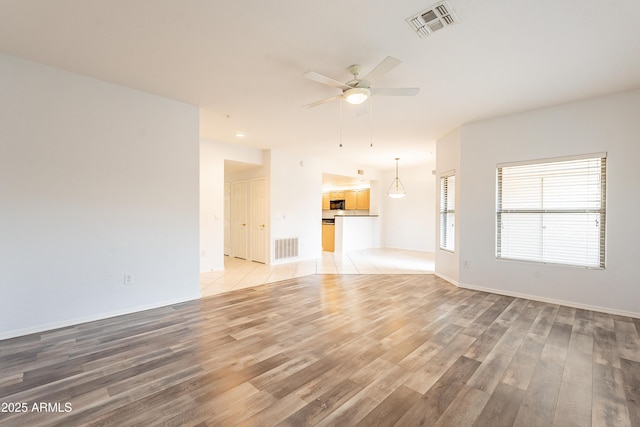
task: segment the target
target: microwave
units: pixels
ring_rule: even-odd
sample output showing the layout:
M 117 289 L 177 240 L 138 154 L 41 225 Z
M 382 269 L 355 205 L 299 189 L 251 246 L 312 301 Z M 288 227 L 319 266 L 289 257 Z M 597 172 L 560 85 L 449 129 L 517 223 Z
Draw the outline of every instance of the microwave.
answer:
M 345 200 L 343 199 L 341 200 L 330 200 L 330 209 L 333 210 L 345 210 Z

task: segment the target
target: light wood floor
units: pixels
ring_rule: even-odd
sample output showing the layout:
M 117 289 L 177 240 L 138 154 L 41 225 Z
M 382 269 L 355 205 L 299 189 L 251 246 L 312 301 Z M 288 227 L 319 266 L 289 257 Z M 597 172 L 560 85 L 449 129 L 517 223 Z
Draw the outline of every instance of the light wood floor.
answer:
M 435 269 L 434 253 L 430 252 L 388 248 L 369 248 L 360 250 L 351 251 L 345 254 L 338 254 L 331 252 L 323 252 L 321 258 L 302 261 L 291 262 L 277 265 L 267 265 L 227 256 L 224 257 L 224 270 L 202 273 L 200 278 L 201 292 L 203 297 L 288 279 L 316 274 L 418 274 L 433 273 Z
M 0 412 L 1 426 L 153 425 L 242 426 L 302 425 L 363 426 L 385 425 L 482 426 L 640 426 L 640 320 L 460 289 L 430 275 L 313 275 L 222 294 L 200 300 L 33 335 L 0 341 L 0 402 L 6 404 L 27 403 L 27 413 Z M 35 412 L 32 404 L 50 403 L 53 412 Z

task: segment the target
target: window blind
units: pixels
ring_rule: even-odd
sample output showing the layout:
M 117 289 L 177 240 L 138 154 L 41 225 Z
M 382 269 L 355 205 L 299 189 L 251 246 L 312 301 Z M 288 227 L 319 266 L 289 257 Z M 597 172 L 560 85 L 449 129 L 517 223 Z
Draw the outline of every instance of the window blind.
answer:
M 562 264 L 603 269 L 605 265 L 606 186 L 606 154 L 601 153 L 580 158 L 576 157 L 543 161 L 539 163 L 504 165 L 497 166 L 496 258 Z
M 446 250 L 453 251 L 455 248 L 455 175 L 442 176 L 440 180 L 440 248 Z

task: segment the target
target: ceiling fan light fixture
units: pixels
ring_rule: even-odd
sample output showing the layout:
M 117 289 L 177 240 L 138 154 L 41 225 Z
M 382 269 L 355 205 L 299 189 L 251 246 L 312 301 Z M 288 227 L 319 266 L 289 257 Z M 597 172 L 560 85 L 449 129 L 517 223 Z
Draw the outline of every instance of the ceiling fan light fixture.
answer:
M 358 78 L 361 68 L 359 65 L 353 65 L 347 68 L 353 75 L 353 79 L 345 83 L 336 80 L 313 71 L 306 72 L 303 76 L 314 81 L 331 87 L 338 88 L 342 91 L 340 94 L 305 105 L 304 108 L 312 108 L 330 101 L 346 99 L 350 104 L 361 104 L 373 95 L 392 96 L 414 96 L 418 94 L 420 88 L 380 88 L 371 86 L 377 80 L 385 75 L 401 63 L 400 59 L 388 56 L 371 70 L 364 78 Z
M 351 104 L 357 105 L 362 103 L 366 101 L 370 95 L 370 90 L 367 88 L 352 88 L 344 91 L 343 94 L 347 102 Z

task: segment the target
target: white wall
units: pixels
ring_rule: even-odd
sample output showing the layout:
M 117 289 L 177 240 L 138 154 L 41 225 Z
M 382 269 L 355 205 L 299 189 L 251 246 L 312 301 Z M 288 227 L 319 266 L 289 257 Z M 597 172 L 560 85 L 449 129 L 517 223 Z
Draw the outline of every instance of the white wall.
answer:
M 309 259 L 321 257 L 322 251 L 322 173 L 354 177 L 358 177 L 357 172 L 360 166 L 333 160 L 313 157 L 274 148 L 271 152 L 271 170 L 270 183 L 271 205 L 271 241 L 282 238 L 299 237 L 300 250 L 298 259 Z M 376 181 L 379 177 L 377 171 L 369 169 L 362 178 Z M 377 202 L 374 198 L 371 206 L 375 208 Z M 372 182 L 372 191 L 377 187 Z
M 435 230 L 435 211 L 434 207 L 435 195 L 435 177 L 432 173 L 436 163 L 426 163 L 422 165 L 404 168 L 400 160 L 399 177 L 407 193 L 405 197 L 398 199 L 392 199 L 386 195 L 386 191 L 395 177 L 395 169 L 382 175 L 380 186 L 381 196 L 381 204 L 382 234 L 381 243 L 383 247 L 434 252 Z
M 4 338 L 200 297 L 198 270 L 198 153 L 199 111 L 196 107 L 10 57 L 0 56 L 0 237 L 0 338 Z M 124 273 L 132 275 L 134 283 L 124 286 Z
M 640 142 L 640 90 L 464 125 L 461 131 L 461 164 L 458 184 L 459 198 L 457 223 L 460 236 L 459 255 L 462 264 L 467 259 L 469 267 L 460 269 L 461 286 L 475 287 L 513 295 L 531 296 L 537 299 L 562 302 L 579 307 L 586 307 L 624 314 L 640 316 L 640 291 L 637 266 L 640 259 L 640 223 L 637 218 L 640 211 Z M 499 260 L 495 259 L 495 170 L 498 163 L 591 153 L 607 151 L 607 192 L 606 269 L 599 270 Z
M 299 259 L 311 259 L 320 257 L 322 252 L 321 227 L 322 174 L 327 173 L 371 180 L 371 214 L 380 214 L 376 234 L 382 234 L 381 230 L 387 230 L 388 237 L 383 246 L 407 249 L 434 251 L 434 216 L 435 178 L 432 174 L 433 164 L 427 164 L 402 171 L 402 181 L 412 193 L 400 200 L 390 200 L 385 194 L 387 186 L 381 183 L 380 172 L 369 167 L 363 177 L 357 173 L 362 166 L 309 156 L 304 154 L 278 149 L 263 152 L 249 147 L 202 140 L 201 145 L 201 272 L 223 269 L 223 234 L 224 204 L 223 183 L 225 179 L 223 170 L 225 159 L 257 164 L 257 168 L 235 173 L 226 179 L 238 180 L 264 176 L 269 177 L 270 209 L 270 247 L 275 239 L 299 237 L 300 246 Z M 390 170 L 383 181 L 390 183 L 396 172 Z M 290 259 L 277 261 L 270 256 L 269 263 L 273 264 L 292 261 Z M 378 238 L 374 244 L 378 247 Z
M 271 205 L 270 209 L 271 225 L 271 242 L 277 239 L 299 237 L 299 259 L 308 259 L 321 257 L 322 246 L 321 237 L 322 201 L 322 161 L 316 158 L 304 156 L 274 148 L 271 152 L 271 170 L 270 185 Z M 273 255 L 271 253 L 271 263 L 275 263 Z
M 200 272 L 223 269 L 224 235 L 224 180 L 239 180 L 267 176 L 269 185 L 270 203 L 270 247 L 275 239 L 295 237 L 299 237 L 300 249 L 298 260 L 319 258 L 322 251 L 321 235 L 322 201 L 322 172 L 338 175 L 358 177 L 357 171 L 361 166 L 309 156 L 304 154 L 278 149 L 264 151 L 246 146 L 202 140 L 201 145 L 201 232 L 200 237 L 201 245 Z M 257 168 L 235 173 L 226 178 L 224 174 L 224 159 L 247 163 L 255 164 Z M 368 170 L 363 178 L 375 181 L 379 178 L 376 170 Z M 271 253 L 268 263 L 273 264 L 291 261 L 291 259 L 276 261 Z M 372 198 L 372 206 L 376 206 L 377 200 L 375 194 Z M 372 182 L 372 191 L 378 187 Z
M 434 235 L 435 258 L 435 269 L 437 275 L 455 284 L 459 283 L 460 245 L 461 240 L 457 221 L 461 212 L 461 205 L 460 194 L 459 188 L 461 187 L 460 166 L 460 155 L 461 133 L 458 128 L 437 141 L 436 147 L 437 159 L 435 182 L 434 189 L 435 207 L 434 211 L 435 219 Z M 440 219 L 439 215 L 440 205 L 440 179 L 443 175 L 454 171 L 456 178 L 456 198 L 455 202 L 456 212 L 456 223 L 454 228 L 456 232 L 453 252 L 447 251 L 440 249 L 439 238 Z M 473 206 L 468 208 L 472 210 Z

